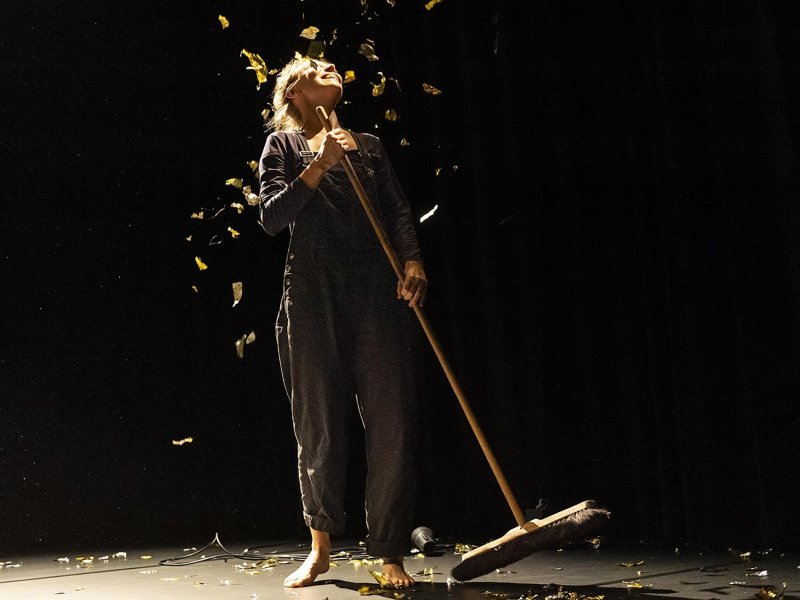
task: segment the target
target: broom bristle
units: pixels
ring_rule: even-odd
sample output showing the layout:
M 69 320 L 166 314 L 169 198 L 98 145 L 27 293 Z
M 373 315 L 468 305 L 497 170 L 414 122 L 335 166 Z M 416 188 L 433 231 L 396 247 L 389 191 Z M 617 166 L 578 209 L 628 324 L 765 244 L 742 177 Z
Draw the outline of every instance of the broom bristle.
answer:
M 458 581 L 467 581 L 518 561 L 535 552 L 545 550 L 553 550 L 568 543 L 586 539 L 594 534 L 607 523 L 610 517 L 610 512 L 602 508 L 590 507 L 575 512 L 565 518 L 515 538 L 506 543 L 476 554 L 464 560 L 450 571 L 452 578 Z

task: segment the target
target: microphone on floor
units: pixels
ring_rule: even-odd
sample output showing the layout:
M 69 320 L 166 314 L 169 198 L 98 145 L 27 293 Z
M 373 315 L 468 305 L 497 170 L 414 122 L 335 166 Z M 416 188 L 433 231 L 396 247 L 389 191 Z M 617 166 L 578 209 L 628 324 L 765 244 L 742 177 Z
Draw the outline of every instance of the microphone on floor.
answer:
M 429 527 L 419 526 L 412 533 L 412 541 L 415 547 L 421 552 L 425 554 L 433 554 L 436 550 L 436 544 L 432 530 Z

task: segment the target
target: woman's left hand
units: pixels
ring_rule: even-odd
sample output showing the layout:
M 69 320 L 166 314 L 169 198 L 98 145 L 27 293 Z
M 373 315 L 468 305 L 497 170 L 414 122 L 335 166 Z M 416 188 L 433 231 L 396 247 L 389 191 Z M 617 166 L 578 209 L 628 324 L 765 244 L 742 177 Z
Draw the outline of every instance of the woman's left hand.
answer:
M 397 285 L 397 299 L 409 300 L 409 306 L 413 307 L 417 306 L 422 307 L 425 299 L 428 284 L 422 262 L 410 260 L 405 262 L 404 271 L 405 277 L 403 281 L 399 281 Z

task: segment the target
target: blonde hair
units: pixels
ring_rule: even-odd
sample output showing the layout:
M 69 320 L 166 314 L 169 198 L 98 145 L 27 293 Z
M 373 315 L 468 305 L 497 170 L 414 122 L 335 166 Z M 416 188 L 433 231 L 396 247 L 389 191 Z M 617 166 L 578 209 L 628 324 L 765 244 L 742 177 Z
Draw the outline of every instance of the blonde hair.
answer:
M 273 94 L 272 106 L 273 110 L 272 117 L 267 121 L 266 126 L 268 130 L 272 129 L 276 131 L 301 130 L 303 125 L 301 114 L 286 97 L 294 84 L 303 72 L 310 67 L 317 68 L 317 64 L 329 64 L 325 59 L 316 60 L 306 56 L 297 56 L 281 69 L 277 76 Z

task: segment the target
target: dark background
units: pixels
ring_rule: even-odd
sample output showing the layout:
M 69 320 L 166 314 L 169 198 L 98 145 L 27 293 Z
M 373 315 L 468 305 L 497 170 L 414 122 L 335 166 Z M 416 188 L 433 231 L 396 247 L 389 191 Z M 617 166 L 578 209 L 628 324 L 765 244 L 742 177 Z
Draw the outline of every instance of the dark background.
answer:
M 613 512 L 607 540 L 742 548 L 797 547 L 799 262 L 797 194 L 798 4 L 769 2 L 469 2 L 445 0 L 428 11 L 421 0 L 324 2 L 109 2 L 35 0 L 2 3 L 0 18 L 0 94 L 2 326 L 0 341 L 0 547 L 17 550 L 173 543 L 200 546 L 219 532 L 222 540 L 304 538 L 288 403 L 282 388 L 273 337 L 288 231 L 272 239 L 259 228 L 252 206 L 239 214 L 228 205 L 244 199 L 225 179 L 253 179 L 246 161 L 258 160 L 265 136 L 261 114 L 275 78 L 259 89 L 241 49 L 257 52 L 275 69 L 294 54 L 303 27 L 316 25 L 339 69 L 357 72 L 338 114 L 345 125 L 383 138 L 417 218 L 438 204 L 437 213 L 418 226 L 431 284 L 426 311 L 523 508 L 546 498 L 552 512 L 591 497 Z M 515 524 L 433 354 L 426 346 L 417 520 L 442 537 L 482 543 Z M 348 536 L 363 537 L 363 444 L 356 435 L 352 444 Z M 398 80 L 376 99 L 369 93 L 379 71 Z M 257 338 L 238 359 L 233 342 L 252 330 Z M 369 63 L 356 49 L 369 38 L 381 60 Z M 233 281 L 244 282 L 243 301 L 231 308 Z M 422 92 L 423 82 L 443 90 L 437 97 Z M 382 118 L 387 107 L 398 110 L 396 123 Z M 232 24 L 222 31 L 218 13 Z M 205 208 L 206 220 L 189 218 Z

